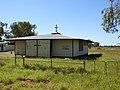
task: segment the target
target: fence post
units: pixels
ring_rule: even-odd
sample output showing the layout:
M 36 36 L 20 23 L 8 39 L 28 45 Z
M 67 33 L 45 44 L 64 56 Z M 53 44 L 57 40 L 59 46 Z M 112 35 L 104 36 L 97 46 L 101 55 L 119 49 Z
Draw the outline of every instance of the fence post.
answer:
M 15 56 L 15 66 L 16 64 L 16 54 Z
M 84 71 L 86 69 L 85 65 L 86 63 L 84 59 L 83 63 Z
M 107 76 L 107 62 L 104 61 L 105 67 L 104 65 L 104 70 L 106 71 L 104 71 Z
M 118 75 L 118 61 L 116 62 L 117 64 L 117 77 Z
M 23 67 L 25 64 L 25 56 L 21 56 L 23 57 Z
M 96 64 L 94 59 L 94 74 L 96 70 L 96 65 L 95 67 Z
M 52 67 L 52 57 L 51 59 L 51 69 Z

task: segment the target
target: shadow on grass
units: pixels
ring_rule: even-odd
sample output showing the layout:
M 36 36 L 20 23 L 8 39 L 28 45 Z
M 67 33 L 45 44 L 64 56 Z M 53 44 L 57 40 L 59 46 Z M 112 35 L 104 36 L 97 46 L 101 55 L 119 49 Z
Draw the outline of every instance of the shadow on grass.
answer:
M 90 55 L 85 55 L 76 57 L 73 59 L 79 59 L 82 60 L 80 59 L 92 60 L 96 60 L 96 59 L 101 57 L 103 55 L 101 54 L 88 54 Z

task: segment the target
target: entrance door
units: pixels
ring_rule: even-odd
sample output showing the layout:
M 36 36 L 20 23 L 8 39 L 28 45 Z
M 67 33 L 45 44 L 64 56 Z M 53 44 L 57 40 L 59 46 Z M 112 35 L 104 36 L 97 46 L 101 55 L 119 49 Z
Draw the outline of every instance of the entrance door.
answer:
M 37 40 L 27 40 L 26 43 L 26 56 L 35 56 L 36 58 L 37 54 Z
M 50 57 L 50 40 L 38 40 L 38 57 Z

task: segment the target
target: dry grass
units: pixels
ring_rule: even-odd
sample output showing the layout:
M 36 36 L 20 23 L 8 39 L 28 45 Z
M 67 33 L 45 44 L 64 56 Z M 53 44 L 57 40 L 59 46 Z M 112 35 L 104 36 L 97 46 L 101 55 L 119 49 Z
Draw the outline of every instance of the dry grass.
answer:
M 107 75 L 105 74 L 104 69 L 104 63 L 98 62 L 96 64 L 96 72 L 94 72 L 94 65 L 93 61 L 86 60 L 86 70 L 84 70 L 82 64 L 75 64 L 57 63 L 53 63 L 53 68 L 50 67 L 50 62 L 37 62 L 33 60 L 50 60 L 47 58 L 45 59 L 41 58 L 31 59 L 34 61 L 30 61 L 30 59 L 26 58 L 25 61 L 25 66 L 23 66 L 22 61 L 22 59 L 17 59 L 17 65 L 15 65 L 14 60 L 14 54 L 12 54 L 9 52 L 0 52 L 0 90 L 119 90 L 120 86 L 120 67 L 118 68 L 119 70 L 119 75 L 116 74 L 116 63 L 111 63 L 113 62 L 107 63 L 108 70 L 106 71 L 108 72 Z M 96 61 L 100 61 L 115 60 L 120 60 L 120 52 L 119 50 L 114 48 L 114 50 L 110 48 L 102 48 L 100 49 L 94 49 L 90 50 L 90 54 L 102 54 L 102 56 L 98 58 L 96 58 Z M 55 58 L 57 59 L 53 59 L 53 61 L 61 61 L 76 62 L 78 63 L 82 61 L 81 60 L 77 59 L 74 60 L 70 59 L 63 59 Z

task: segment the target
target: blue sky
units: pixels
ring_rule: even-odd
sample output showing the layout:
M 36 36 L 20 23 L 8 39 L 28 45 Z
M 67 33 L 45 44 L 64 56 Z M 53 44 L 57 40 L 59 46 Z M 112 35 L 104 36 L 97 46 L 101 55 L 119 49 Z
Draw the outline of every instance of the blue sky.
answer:
M 10 24 L 14 22 L 23 21 L 28 21 L 33 24 L 36 24 L 37 26 L 36 32 L 38 32 L 38 34 L 48 34 L 55 31 L 55 25 L 57 24 L 59 28 L 58 27 L 58 31 L 64 35 L 70 36 L 83 38 L 88 39 L 90 39 L 94 41 L 100 42 L 101 45 L 115 45 L 120 42 L 120 39 L 118 39 L 119 32 L 114 34 L 109 34 L 102 30 L 101 23 L 102 23 L 102 19 L 101 10 L 108 6 L 109 6 L 109 0 L 0 0 L 1 5 L 0 6 L 0 21 Z

